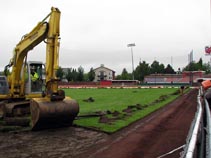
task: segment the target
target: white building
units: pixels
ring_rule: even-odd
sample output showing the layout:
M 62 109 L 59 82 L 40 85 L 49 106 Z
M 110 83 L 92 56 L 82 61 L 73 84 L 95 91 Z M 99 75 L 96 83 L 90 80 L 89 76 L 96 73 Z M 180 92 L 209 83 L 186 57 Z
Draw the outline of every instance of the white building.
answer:
M 115 71 L 110 69 L 106 67 L 102 64 L 101 65 L 101 66 L 95 69 L 94 70 L 95 74 L 95 78 L 94 80 L 95 82 L 105 80 L 114 80 L 115 78 Z

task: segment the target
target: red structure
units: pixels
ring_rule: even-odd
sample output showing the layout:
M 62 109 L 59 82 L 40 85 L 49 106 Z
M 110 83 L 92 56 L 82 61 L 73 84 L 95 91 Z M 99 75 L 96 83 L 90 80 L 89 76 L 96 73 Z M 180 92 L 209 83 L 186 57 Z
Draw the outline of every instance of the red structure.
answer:
M 100 80 L 100 85 L 103 86 L 111 86 L 112 85 L 112 81 L 108 80 L 102 80 L 101 82 Z
M 207 46 L 205 48 L 205 52 L 206 54 L 204 55 L 211 55 L 211 47 Z
M 203 78 L 205 73 L 204 71 L 185 71 L 183 72 L 181 73 L 183 74 L 152 74 L 150 75 L 145 77 L 144 82 L 147 83 L 193 83 L 197 82 L 198 77 L 199 78 Z

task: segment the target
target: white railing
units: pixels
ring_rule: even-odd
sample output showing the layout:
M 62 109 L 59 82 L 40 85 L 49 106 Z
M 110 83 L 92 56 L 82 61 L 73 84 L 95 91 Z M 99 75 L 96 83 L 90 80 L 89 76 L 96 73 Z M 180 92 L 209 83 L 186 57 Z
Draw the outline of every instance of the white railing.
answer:
M 211 158 L 211 121 L 210 108 L 208 103 L 206 99 L 205 100 L 205 105 L 206 119 L 206 128 L 205 126 L 206 130 L 206 158 Z
M 186 140 L 186 144 L 184 148 L 183 152 L 182 152 L 180 157 L 183 158 L 193 158 L 194 156 L 194 152 L 196 148 L 196 145 L 198 137 L 199 132 L 201 128 L 201 124 L 202 116 L 203 116 L 202 114 L 202 110 L 201 99 L 200 101 L 201 97 L 201 92 L 200 89 L 197 97 L 197 111 L 195 115 L 193 122 L 192 120 L 191 128 L 190 128 L 188 136 Z

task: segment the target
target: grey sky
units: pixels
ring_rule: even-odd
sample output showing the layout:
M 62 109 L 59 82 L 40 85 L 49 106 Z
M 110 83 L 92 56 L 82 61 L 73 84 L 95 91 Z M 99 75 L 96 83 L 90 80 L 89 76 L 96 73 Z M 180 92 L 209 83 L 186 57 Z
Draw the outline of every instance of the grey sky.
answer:
M 204 55 L 204 47 L 211 44 L 210 0 L 205 0 L 201 1 L 197 0 L 108 0 L 70 0 L 66 1 L 58 0 L 24 0 L 18 1 L 14 0 L 0 1 L 0 8 L 1 12 L 0 17 L 1 21 L 0 34 L 0 65 L 1 71 L 12 56 L 12 52 L 15 46 L 20 40 L 23 35 L 27 33 L 41 20 L 50 12 L 51 6 L 58 7 L 61 11 L 61 35 L 60 58 L 60 65 L 63 67 L 72 67 L 77 68 L 81 65 L 87 73 L 91 67 L 95 68 L 103 64 L 120 74 L 123 68 L 126 68 L 130 73 L 132 68 L 131 63 L 131 54 L 130 50 L 127 46 L 128 43 L 135 43 L 136 45 L 133 50 L 134 54 L 134 62 L 136 67 L 140 60 L 145 61 L 150 64 L 155 60 L 159 61 L 165 65 L 172 64 L 175 70 L 186 66 L 188 62 L 188 54 L 192 49 L 195 62 L 202 56 L 203 61 L 208 62 L 211 58 Z M 29 53 L 29 60 L 40 60 L 45 61 L 45 45 L 42 43 Z

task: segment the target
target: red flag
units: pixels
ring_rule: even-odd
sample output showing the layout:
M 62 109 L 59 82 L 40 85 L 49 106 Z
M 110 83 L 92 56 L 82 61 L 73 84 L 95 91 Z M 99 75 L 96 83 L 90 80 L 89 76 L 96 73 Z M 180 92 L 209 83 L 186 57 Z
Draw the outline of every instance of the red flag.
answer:
M 210 55 L 211 53 L 211 47 L 206 46 L 205 49 L 206 54 Z

